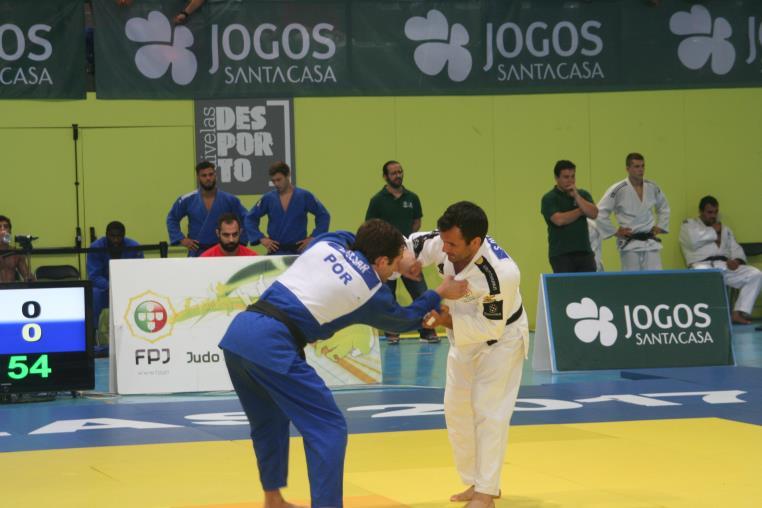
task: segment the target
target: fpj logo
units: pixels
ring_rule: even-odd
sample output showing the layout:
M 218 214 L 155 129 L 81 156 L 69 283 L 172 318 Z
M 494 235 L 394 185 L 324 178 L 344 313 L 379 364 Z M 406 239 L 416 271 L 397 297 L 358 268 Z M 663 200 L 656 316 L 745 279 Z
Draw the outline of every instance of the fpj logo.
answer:
M 130 299 L 124 316 L 124 320 L 132 336 L 150 343 L 155 343 L 172 334 L 174 323 L 173 317 L 176 313 L 169 299 L 151 291 L 147 291 Z
M 143 331 L 149 333 L 157 333 L 163 329 L 167 322 L 167 316 L 166 309 L 160 303 L 150 300 L 139 303 L 133 315 L 136 325 Z
M 710 306 L 705 303 L 698 303 L 692 306 L 683 303 L 672 306 L 660 303 L 652 307 L 645 305 L 623 305 L 622 312 L 624 317 L 625 339 L 634 338 L 635 346 L 652 345 L 677 345 L 713 343 L 714 341 L 708 329 L 712 322 L 711 316 L 707 312 Z M 588 297 L 583 297 L 580 301 L 568 304 L 565 309 L 567 317 L 575 321 L 574 330 L 576 338 L 585 343 L 591 343 L 600 338 L 601 345 L 609 347 L 614 345 L 619 335 L 618 329 L 614 322 L 614 314 L 608 306 L 598 306 L 595 301 Z
M 132 41 L 145 44 L 136 52 L 135 63 L 139 71 L 145 76 L 152 79 L 163 77 L 171 66 L 171 79 L 178 85 L 187 85 L 192 81 L 197 71 L 197 63 L 196 56 L 188 49 L 193 45 L 194 37 L 190 30 L 184 26 L 172 26 L 166 16 L 157 11 L 151 11 L 146 18 L 130 18 L 125 27 L 125 34 Z

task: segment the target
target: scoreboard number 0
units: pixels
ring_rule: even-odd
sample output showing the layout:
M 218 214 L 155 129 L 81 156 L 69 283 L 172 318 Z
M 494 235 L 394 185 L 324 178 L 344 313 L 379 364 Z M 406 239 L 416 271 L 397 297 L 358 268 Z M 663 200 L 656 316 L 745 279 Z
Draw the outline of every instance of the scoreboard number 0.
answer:
M 27 342 L 38 342 L 42 337 L 42 330 L 38 323 L 27 323 L 22 328 L 22 338 Z M 22 313 L 26 318 L 31 319 L 38 317 L 41 313 L 41 305 L 36 301 L 27 301 L 22 304 L 21 309 Z

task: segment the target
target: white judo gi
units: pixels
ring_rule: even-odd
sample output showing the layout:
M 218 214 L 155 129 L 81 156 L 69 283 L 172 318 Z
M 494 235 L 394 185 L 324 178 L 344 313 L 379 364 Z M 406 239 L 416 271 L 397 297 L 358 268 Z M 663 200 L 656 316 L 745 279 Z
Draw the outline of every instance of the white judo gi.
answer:
M 414 233 L 408 241 L 408 246 L 424 266 L 434 264 L 438 266 L 440 275 L 453 275 L 456 279 L 469 281 L 469 293 L 458 301 L 442 301 L 449 306 L 454 329 L 446 329 L 450 345 L 448 357 L 445 393 L 445 415 L 449 438 L 454 452 L 456 467 L 464 485 L 474 485 L 476 491 L 490 495 L 498 495 L 500 488 L 500 478 L 507 442 L 509 422 L 516 402 L 522 371 L 522 363 L 528 351 L 528 322 L 519 291 L 520 273 L 516 264 L 489 236 L 471 262 L 457 275 L 442 248 L 443 243 L 437 232 L 429 233 Z
M 666 198 L 660 188 L 654 182 L 643 180 L 643 200 L 640 199 L 628 177 L 616 183 L 608 189 L 598 204 L 598 215 L 596 223 L 604 239 L 613 236 L 618 228 L 611 222 L 611 213 L 615 214 L 620 227 L 631 228 L 633 233 L 648 233 L 656 225 L 666 232 L 669 231 L 670 208 Z M 662 268 L 660 253 L 662 246 L 660 242 L 653 239 L 641 240 L 617 238 L 617 245 L 620 255 L 622 271 L 658 270 Z
M 725 284 L 740 291 L 734 306 L 735 311 L 751 314 L 754 304 L 762 286 L 762 272 L 755 267 L 743 264 L 732 270 L 728 269 L 726 261 L 730 259 L 738 259 L 746 262 L 746 257 L 743 250 L 736 240 L 731 229 L 724 224 L 719 234 L 720 244 L 717 246 L 718 233 L 710 226 L 705 225 L 699 218 L 692 218 L 684 221 L 681 226 L 680 235 L 680 242 L 686 262 L 691 268 L 698 269 L 716 268 L 722 270 Z
M 594 219 L 587 218 L 588 232 L 591 249 L 594 255 L 596 264 L 596 271 L 601 272 L 605 271 L 602 261 L 602 241 L 601 234 Z

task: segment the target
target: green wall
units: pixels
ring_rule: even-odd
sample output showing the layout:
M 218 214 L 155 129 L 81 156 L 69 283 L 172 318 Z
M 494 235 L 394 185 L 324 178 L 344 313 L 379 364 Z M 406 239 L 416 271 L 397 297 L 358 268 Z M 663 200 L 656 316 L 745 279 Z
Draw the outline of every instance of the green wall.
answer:
M 295 99 L 295 140 L 299 185 L 312 190 L 332 212 L 332 228 L 355 229 L 363 218 L 369 197 L 382 186 L 381 165 L 387 159 L 400 159 L 406 170 L 406 185 L 420 195 L 424 210 L 423 229 L 433 228 L 439 214 L 451 202 L 466 199 L 479 203 L 489 213 L 491 234 L 517 261 L 523 273 L 522 291 L 532 322 L 535 314 L 539 273 L 549 272 L 545 225 L 539 213 L 540 197 L 553 186 L 552 166 L 558 158 L 572 159 L 577 165 L 578 186 L 588 189 L 597 200 L 610 183 L 625 177 L 624 155 L 637 150 L 646 156 L 646 177 L 659 183 L 672 205 L 671 234 L 664 237 L 664 268 L 685 267 L 676 237 L 683 218 L 694 215 L 699 198 L 709 192 L 719 198 L 724 219 L 734 230 L 739 241 L 761 241 L 762 189 L 762 89 L 728 89 L 720 90 L 456 97 L 392 97 Z M 14 218 L 14 233 L 39 235 L 36 247 L 73 245 L 75 216 L 74 153 L 70 124 L 80 124 L 78 152 L 80 210 L 84 232 L 93 225 L 101 236 L 108 221 L 118 219 L 126 223 L 128 235 L 146 244 L 166 239 L 165 216 L 174 199 L 194 188 L 193 106 L 191 101 L 98 101 L 89 96 L 87 101 L 5 101 L 0 103 L 0 146 L 3 156 L 4 193 L 0 201 L 0 213 Z M 608 269 L 618 270 L 619 260 L 612 240 L 604 243 L 604 263 Z M 37 258 L 33 265 L 77 260 Z M 251 207 L 257 196 L 244 196 L 244 204 Z

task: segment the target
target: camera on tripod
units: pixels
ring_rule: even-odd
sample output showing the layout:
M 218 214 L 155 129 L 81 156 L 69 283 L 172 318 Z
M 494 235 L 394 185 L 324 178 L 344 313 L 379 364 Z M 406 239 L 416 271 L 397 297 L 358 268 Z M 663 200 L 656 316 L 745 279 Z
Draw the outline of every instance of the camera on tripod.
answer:
M 27 251 L 31 251 L 33 247 L 32 246 L 32 241 L 36 240 L 39 238 L 31 235 L 15 235 L 14 240 L 23 250 Z

